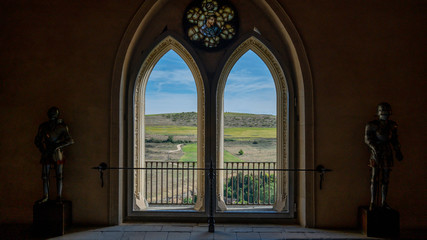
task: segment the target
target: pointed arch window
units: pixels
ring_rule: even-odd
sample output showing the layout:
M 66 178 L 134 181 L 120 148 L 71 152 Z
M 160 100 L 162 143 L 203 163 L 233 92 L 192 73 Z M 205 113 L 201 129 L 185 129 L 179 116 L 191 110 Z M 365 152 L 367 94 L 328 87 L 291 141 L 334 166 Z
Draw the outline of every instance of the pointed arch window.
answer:
M 275 84 L 269 70 L 262 60 L 252 50 L 248 50 L 234 65 L 228 77 L 224 91 L 224 151 L 223 160 L 225 169 L 231 169 L 224 173 L 224 201 L 229 209 L 245 209 L 245 206 L 256 205 L 258 209 L 270 209 L 275 201 L 276 175 L 274 171 L 276 163 L 276 90 Z M 264 171 L 254 170 L 259 168 L 272 169 L 272 171 Z M 243 168 L 249 171 L 234 170 Z
M 293 213 L 289 207 L 293 200 L 293 173 L 274 171 L 276 169 L 292 168 L 294 163 L 290 160 L 289 123 L 289 93 L 285 74 L 279 62 L 269 48 L 255 37 L 250 37 L 236 48 L 227 61 L 222 71 L 219 79 L 217 97 L 217 146 L 217 167 L 222 168 L 229 168 L 227 156 L 228 143 L 227 128 L 230 123 L 227 123 L 228 114 L 227 98 L 227 90 L 228 80 L 232 86 L 234 76 L 232 71 L 240 59 L 244 60 L 246 55 L 256 55 L 271 75 L 271 85 L 264 86 L 274 86 L 268 97 L 274 96 L 274 103 L 269 103 L 261 110 L 267 113 L 267 109 L 276 108 L 269 111 L 270 115 L 266 114 L 264 127 L 267 127 L 269 121 L 277 123 L 266 132 L 261 133 L 263 139 L 269 139 L 268 133 L 273 130 L 274 145 L 273 149 L 261 149 L 266 156 L 271 152 L 272 159 L 263 159 L 265 161 L 274 163 L 274 167 L 264 164 L 236 164 L 231 168 L 246 169 L 239 173 L 227 171 L 220 172 L 217 181 L 217 203 L 220 211 L 233 211 L 233 206 L 243 206 L 239 210 L 249 211 L 248 207 L 244 209 L 244 205 L 265 205 L 264 210 L 284 213 L 292 217 Z M 234 104 L 250 106 L 247 111 L 253 111 L 256 107 L 257 102 L 251 102 L 258 97 L 250 94 L 247 99 L 240 97 L 241 104 L 234 102 Z M 238 96 L 242 93 L 245 88 L 250 88 L 252 79 L 247 78 L 245 83 L 236 89 L 242 91 L 234 94 Z M 263 121 L 256 122 L 253 115 L 250 121 L 242 122 L 245 126 L 249 124 L 261 124 L 262 128 Z M 271 187 L 261 186 L 259 183 L 264 181 L 266 176 Z M 231 187 L 232 192 L 230 197 L 230 186 L 235 185 L 238 180 L 240 188 Z M 247 140 L 257 141 L 253 136 L 247 136 Z M 272 171 L 259 171 L 250 169 L 268 169 Z M 260 188 L 268 189 L 266 193 L 260 192 Z M 263 87 L 254 82 L 253 87 Z M 241 156 L 245 154 L 242 148 Z M 230 180 L 235 181 L 230 184 Z M 258 162 L 253 160 L 250 162 Z
M 260 84 L 269 89 L 268 95 L 271 99 L 263 107 L 263 119 L 253 124 L 259 124 L 262 129 L 260 138 L 251 138 L 253 144 L 259 144 L 260 139 L 270 138 L 270 148 L 267 152 L 262 149 L 260 154 L 270 153 L 269 163 L 259 165 L 253 164 L 248 166 L 236 165 L 234 167 L 246 169 L 237 180 L 239 184 L 248 185 L 241 188 L 241 195 L 234 198 L 228 195 L 228 182 L 230 178 L 230 171 L 218 171 L 214 187 L 217 199 L 216 206 L 218 214 L 239 211 L 257 213 L 253 210 L 266 212 L 265 217 L 285 217 L 294 218 L 294 213 L 290 207 L 294 204 L 293 187 L 293 173 L 277 171 L 276 169 L 293 168 L 292 154 L 293 143 L 289 139 L 293 138 L 293 132 L 290 126 L 295 123 L 289 119 L 289 105 L 290 99 L 285 74 L 280 63 L 270 49 L 253 35 L 239 45 L 228 58 L 219 75 L 217 90 L 217 98 L 216 168 L 222 169 L 227 168 L 224 152 L 228 149 L 225 145 L 225 120 L 224 96 L 228 79 L 235 77 L 235 72 L 231 71 L 239 59 L 245 59 L 245 54 L 255 56 L 261 64 L 268 76 Z M 177 41 L 172 36 L 167 36 L 148 53 L 144 59 L 132 90 L 133 116 L 129 122 L 131 127 L 128 133 L 131 139 L 133 155 L 129 157 L 129 166 L 140 168 L 176 168 L 172 178 L 177 177 L 178 181 L 185 187 L 185 180 L 195 184 L 190 194 L 197 193 L 197 201 L 189 203 L 189 191 L 178 185 L 171 195 L 162 196 L 158 193 L 153 194 L 155 188 L 160 185 L 165 186 L 158 174 L 156 177 L 150 170 L 128 172 L 129 186 L 127 205 L 128 217 L 169 215 L 164 211 L 168 203 L 187 203 L 185 207 L 169 209 L 173 211 L 192 210 L 189 214 L 200 216 L 204 214 L 204 209 L 213 207 L 210 201 L 205 200 L 205 194 L 212 194 L 210 188 L 205 187 L 206 180 L 205 171 L 195 171 L 196 178 L 192 178 L 182 172 L 177 171 L 178 166 L 151 165 L 147 152 L 151 149 L 145 143 L 150 139 L 148 125 L 151 104 L 149 100 L 150 88 L 157 82 L 149 79 L 159 74 L 156 70 L 157 65 L 166 54 L 176 53 L 176 57 L 181 58 L 188 67 L 195 82 L 197 95 L 197 145 L 195 145 L 197 154 L 195 163 L 202 168 L 206 166 L 205 161 L 205 92 L 201 73 L 191 54 Z M 246 207 L 240 208 L 239 203 L 246 205 L 263 205 L 250 208 Z M 263 97 L 249 105 L 253 106 L 268 97 Z M 262 189 L 259 184 L 255 190 L 255 182 L 263 182 Z M 257 171 L 256 168 L 261 169 L 269 168 L 271 171 Z M 247 80 L 244 84 L 246 88 L 251 87 Z M 242 149 L 244 157 L 250 152 Z M 159 198 L 162 206 L 157 206 Z M 246 102 L 254 99 L 252 95 Z M 233 209 L 234 202 L 238 207 Z M 251 86 L 258 86 L 256 82 Z
M 254 27 L 255 32 L 241 32 L 238 39 L 215 58 L 210 58 L 205 54 L 197 55 L 197 49 L 191 49 L 190 44 L 183 39 L 181 35 L 167 30 L 167 25 L 159 36 L 155 36 L 164 23 L 164 17 L 157 18 L 162 9 L 172 3 L 167 1 L 144 2 L 138 10 L 123 36 L 118 49 L 114 66 L 112 84 L 110 128 L 110 165 L 120 167 L 145 167 L 145 129 L 144 125 L 145 109 L 145 89 L 150 74 L 159 59 L 170 50 L 175 51 L 188 65 L 196 83 L 197 91 L 197 137 L 198 141 L 197 152 L 197 162 L 200 167 L 221 167 L 224 135 L 223 130 L 224 110 L 223 106 L 224 88 L 230 71 L 239 58 L 250 50 L 259 56 L 271 72 L 276 87 L 277 99 L 276 121 L 277 125 L 277 147 L 276 154 L 277 168 L 294 168 L 294 164 L 299 168 L 314 168 L 314 142 L 313 88 L 311 71 L 303 42 L 289 17 L 277 1 L 257 1 L 255 5 L 248 6 L 247 11 L 260 11 L 265 15 L 260 14 L 261 20 L 267 20 L 273 24 L 267 28 L 277 32 L 275 39 L 270 42 L 262 38 L 261 31 Z M 150 216 L 172 217 L 171 213 L 165 214 L 161 211 L 151 215 L 134 210 L 147 208 L 142 187 L 143 175 L 130 171 L 111 171 L 109 176 L 110 194 L 109 215 L 111 224 L 119 224 L 128 219 Z M 290 206 L 298 210 L 299 220 L 303 225 L 315 226 L 315 178 L 308 174 L 296 174 L 298 194 L 294 200 L 293 189 L 293 173 L 285 174 L 277 187 L 274 209 L 279 212 L 290 212 L 289 217 L 294 218 Z M 206 206 L 206 210 L 216 209 L 227 210 L 221 206 L 222 192 L 217 189 L 223 187 L 221 178 L 216 175 L 216 184 L 205 194 L 209 197 L 217 197 L 219 201 L 203 200 L 205 192 L 199 191 L 201 206 L 195 208 L 201 210 Z M 204 217 L 206 212 L 199 211 L 192 216 Z M 274 214 L 273 218 L 284 218 L 283 214 Z M 204 81 L 209 96 L 205 99 Z M 219 66 L 215 72 L 210 72 L 212 66 Z M 204 133 L 213 138 L 205 141 Z M 226 54 L 226 59 L 219 59 L 222 53 Z M 203 191 L 205 181 L 198 185 Z M 203 72 L 203 80 L 198 67 L 198 63 Z M 209 118 L 206 122 L 209 129 L 205 129 L 205 117 Z M 205 100 L 209 107 L 205 110 Z M 231 213 L 229 216 L 242 216 Z M 208 144 L 206 153 L 204 144 Z M 242 20 L 249 16 L 242 15 Z M 210 104 L 217 104 L 217 109 Z M 203 175 L 198 181 L 205 179 Z M 256 4 L 259 9 L 253 9 Z M 260 217 L 255 213 L 255 219 Z M 178 218 L 183 215 L 173 215 Z M 209 130 L 215 130 L 216 134 Z
M 132 138 L 133 146 L 132 166 L 136 168 L 178 168 L 204 166 L 204 89 L 201 74 L 193 58 L 183 46 L 172 37 L 168 36 L 158 44 L 147 56 L 140 69 L 133 91 L 133 107 L 134 117 L 131 123 L 133 127 L 129 134 Z M 182 171 L 150 170 L 139 171 L 135 170 L 130 177 L 133 191 L 128 198 L 128 213 L 131 217 L 135 212 L 147 209 L 158 204 L 166 205 L 171 204 L 183 204 L 196 210 L 202 209 L 204 204 L 204 181 L 200 171 L 195 171 L 191 177 Z M 170 149 L 158 149 L 152 144 L 157 142 L 175 144 L 177 148 L 181 149 L 180 142 L 191 143 L 192 147 L 191 164 L 178 164 L 183 156 L 176 154 Z M 183 112 L 191 119 L 190 123 L 186 121 L 185 128 L 190 132 L 194 132 L 194 136 L 183 136 L 176 132 L 178 128 L 176 123 L 170 124 L 177 118 L 176 111 Z M 186 65 L 189 69 L 183 70 L 173 68 L 177 64 Z M 191 184 L 183 182 L 192 177 Z M 165 58 L 169 61 L 166 65 L 162 62 Z M 183 184 L 175 185 L 178 181 L 171 181 L 177 179 Z M 198 95 L 192 99 L 188 95 Z M 160 113 L 175 113 L 169 114 L 154 115 Z M 197 201 L 192 197 L 197 194 Z M 171 125 L 176 126 L 171 130 Z

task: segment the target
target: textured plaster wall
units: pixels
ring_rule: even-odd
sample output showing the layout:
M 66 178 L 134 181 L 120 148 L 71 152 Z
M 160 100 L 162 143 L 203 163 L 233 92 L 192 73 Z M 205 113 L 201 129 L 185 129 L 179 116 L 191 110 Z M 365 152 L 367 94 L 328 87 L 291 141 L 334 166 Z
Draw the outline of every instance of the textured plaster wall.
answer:
M 42 197 L 41 165 L 39 163 L 40 156 L 33 142 L 39 124 L 47 119 L 46 112 L 50 106 L 55 105 L 62 111 L 61 116 L 69 126 L 72 135 L 76 143 L 65 150 L 67 160 L 64 170 L 64 198 L 73 201 L 73 218 L 76 223 L 108 224 L 108 181 L 104 188 L 100 187 L 99 176 L 90 168 L 109 159 L 109 132 L 111 75 L 117 49 L 124 31 L 142 1 L 2 1 L 0 5 L 2 28 L 1 26 L 0 103 L 1 108 L 0 123 L 0 173 L 1 179 L 0 222 L 32 222 L 32 202 Z M 53 180 L 51 187 L 55 195 L 55 184 Z
M 389 204 L 401 212 L 401 222 L 403 228 L 418 228 L 427 226 L 426 193 L 425 189 L 427 168 L 424 145 L 426 141 L 426 76 L 425 63 L 427 59 L 426 1 L 337 1 L 333 0 L 317 1 L 281 0 L 281 4 L 294 23 L 304 43 L 313 74 L 315 126 L 315 162 L 335 170 L 326 176 L 323 190 L 316 190 L 316 224 L 320 227 L 357 227 L 357 207 L 369 203 L 369 169 L 366 164 L 369 154 L 363 142 L 364 123 L 374 118 L 376 104 L 381 101 L 391 102 L 394 111 L 392 118 L 398 121 L 404 161 L 396 164 L 391 176 Z M 26 1 L 3 1 L 0 5 L 2 27 L 0 41 L 2 46 L 0 70 L 0 173 L 1 179 L 0 222 L 32 222 L 32 203 L 41 197 L 41 175 L 38 152 L 33 143 L 38 125 L 46 119 L 46 111 L 52 105 L 57 105 L 62 111 L 62 116 L 69 126 L 76 143 L 65 150 L 68 160 L 65 167 L 64 197 L 73 201 L 73 216 L 76 223 L 107 224 L 109 220 L 108 179 L 104 188 L 100 188 L 98 175 L 90 168 L 110 159 L 110 115 L 111 77 L 118 47 L 129 23 L 143 1 L 108 1 L 61 1 L 31 4 Z M 241 23 L 242 34 L 256 26 L 281 55 L 285 56 L 287 51 L 275 34 L 272 23 L 256 6 L 242 0 L 233 1 L 243 19 Z M 156 15 L 153 27 L 144 32 L 146 40 L 139 44 L 138 55 L 168 26 L 168 30 L 181 34 L 182 11 L 189 1 L 172 2 L 163 9 L 169 13 Z M 207 76 L 212 77 L 224 52 L 209 54 L 198 51 L 198 55 L 206 66 Z M 209 82 L 206 89 L 213 94 L 215 83 Z
M 313 74 L 315 121 L 315 158 L 317 163 L 331 168 L 335 171 L 327 175 L 323 191 L 316 190 L 316 224 L 321 227 L 342 227 L 356 225 L 357 206 L 368 204 L 370 171 L 367 165 L 369 153 L 363 142 L 364 126 L 367 121 L 374 118 L 377 103 L 387 101 L 393 106 L 393 119 L 399 123 L 399 136 L 405 159 L 396 163 L 391 175 L 388 204 L 401 212 L 401 224 L 403 228 L 425 227 L 427 223 L 427 209 L 425 205 L 427 195 L 425 190 L 427 169 L 425 144 L 427 140 L 426 110 L 427 104 L 425 92 L 427 87 L 426 71 L 427 49 L 425 45 L 427 38 L 426 23 L 427 3 L 422 1 L 283 1 L 283 6 L 294 22 L 304 42 Z

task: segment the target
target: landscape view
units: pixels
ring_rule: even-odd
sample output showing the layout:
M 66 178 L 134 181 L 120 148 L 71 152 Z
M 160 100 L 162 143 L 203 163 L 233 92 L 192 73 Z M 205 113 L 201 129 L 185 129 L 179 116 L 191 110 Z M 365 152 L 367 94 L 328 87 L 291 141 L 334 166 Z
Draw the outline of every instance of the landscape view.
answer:
M 231 113 L 224 113 L 224 162 L 275 162 L 276 158 L 276 119 L 275 115 L 259 114 Z M 145 123 L 146 127 L 146 160 L 159 161 L 170 161 L 197 162 L 197 112 L 187 112 L 185 113 L 175 113 L 146 115 Z
M 273 168 L 276 158 L 276 120 L 275 115 L 234 113 L 224 113 L 224 163 L 240 163 L 235 165 L 226 164 L 225 168 L 231 169 L 224 174 L 224 196 L 226 196 L 226 203 L 231 204 L 271 204 L 274 198 L 275 181 L 274 172 L 261 172 L 249 171 L 249 169 L 264 168 Z M 148 167 L 171 167 L 177 170 L 161 170 L 149 171 L 147 195 L 150 203 L 159 204 L 195 204 L 197 192 L 194 182 L 196 182 L 196 174 L 190 169 L 197 164 L 187 164 L 197 162 L 197 113 L 193 112 L 185 113 L 175 113 L 146 115 L 146 147 L 145 158 Z M 232 167 L 248 169 L 248 171 L 231 171 Z M 269 165 L 255 165 L 255 163 L 265 163 Z M 268 179 L 263 179 L 265 174 Z
M 226 204 L 250 204 L 269 205 L 274 203 L 275 185 L 276 181 L 274 171 L 257 171 L 253 169 L 274 169 L 276 160 L 276 102 L 275 87 L 270 72 L 260 58 L 253 51 L 249 51 L 238 60 L 229 75 L 224 92 L 224 167 L 231 170 L 224 171 L 224 200 Z M 188 68 L 179 56 L 174 51 L 169 51 L 158 63 L 153 70 L 146 87 L 145 142 L 145 158 L 146 166 L 156 169 L 147 171 L 146 178 L 146 200 L 151 205 L 165 204 L 170 205 L 189 205 L 197 203 L 197 173 L 190 169 L 205 166 L 197 166 L 197 92 L 194 80 Z

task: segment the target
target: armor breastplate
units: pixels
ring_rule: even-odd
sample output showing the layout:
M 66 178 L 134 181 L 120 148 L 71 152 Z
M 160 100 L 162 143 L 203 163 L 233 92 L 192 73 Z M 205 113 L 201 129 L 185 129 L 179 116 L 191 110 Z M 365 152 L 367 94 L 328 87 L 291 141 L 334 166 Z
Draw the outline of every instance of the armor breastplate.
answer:
M 380 121 L 378 125 L 378 127 L 376 131 L 376 136 L 379 141 L 379 143 L 385 143 L 390 141 L 392 134 L 392 132 L 390 126 L 387 122 Z

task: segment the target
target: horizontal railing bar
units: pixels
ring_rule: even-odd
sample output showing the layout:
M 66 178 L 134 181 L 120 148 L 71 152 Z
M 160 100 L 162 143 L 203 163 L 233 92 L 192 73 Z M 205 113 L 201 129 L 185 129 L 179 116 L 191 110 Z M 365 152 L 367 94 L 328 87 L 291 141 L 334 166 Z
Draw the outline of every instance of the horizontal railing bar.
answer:
M 265 171 L 303 171 L 322 172 L 326 172 L 333 171 L 330 169 L 325 169 L 321 170 L 315 169 L 276 169 L 260 168 L 256 168 L 254 169 L 250 168 L 250 170 Z M 181 170 L 181 168 L 177 169 L 178 168 L 162 168 L 164 167 L 158 168 L 136 168 L 116 167 L 109 167 L 101 170 L 151 170 L 155 169 L 164 170 Z M 223 168 L 190 168 L 188 169 L 200 170 L 204 170 L 223 171 L 230 170 L 231 168 L 229 169 Z M 233 170 L 248 170 L 248 168 L 232 168 Z M 94 167 L 91 169 L 101 169 L 98 167 Z
M 233 162 L 235 163 L 244 163 L 242 164 L 251 163 L 270 163 L 274 164 L 277 162 L 266 162 L 250 161 L 244 161 L 246 162 Z M 145 160 L 145 162 L 149 163 L 154 162 L 165 162 L 165 160 Z M 187 162 L 183 162 L 171 161 L 167 161 L 167 163 L 175 163 L 179 164 L 184 163 L 189 163 Z M 232 162 L 224 162 L 225 164 L 229 164 L 234 163 Z M 191 163 L 197 163 L 195 162 L 188 162 Z

